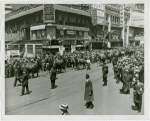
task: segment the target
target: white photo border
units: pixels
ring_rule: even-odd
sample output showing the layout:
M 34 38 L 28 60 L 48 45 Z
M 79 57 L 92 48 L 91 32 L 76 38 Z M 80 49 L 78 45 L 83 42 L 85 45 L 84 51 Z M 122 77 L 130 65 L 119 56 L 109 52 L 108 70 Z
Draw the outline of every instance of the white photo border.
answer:
M 149 60 L 150 55 L 150 51 L 149 32 L 149 1 L 147 0 L 102 0 L 104 1 L 96 0 L 71 0 L 73 1 L 67 0 L 54 0 L 56 1 L 44 0 L 41 1 L 37 0 L 19 0 L 21 1 L 13 0 L 1 0 L 0 3 L 0 8 L 1 12 L 0 17 L 0 40 L 1 38 L 0 45 L 0 49 L 1 49 L 0 54 L 0 58 L 1 64 L 0 63 L 1 70 L 0 70 L 1 90 L 1 103 L 2 111 L 1 109 L 2 115 L 1 115 L 2 120 L 149 120 L 150 118 L 150 112 L 149 108 L 150 100 L 149 101 L 150 93 L 150 85 L 149 81 L 150 79 L 149 64 L 150 58 Z M 4 64 L 5 56 L 5 4 L 9 4 L 7 3 L 20 4 L 35 4 L 33 3 L 40 4 L 63 4 L 67 3 L 66 4 L 72 3 L 76 4 L 78 3 L 97 4 L 101 3 L 102 4 L 106 3 L 108 4 L 112 3 L 123 4 L 145 3 L 144 30 L 144 41 L 145 65 L 144 64 L 145 70 L 145 80 L 147 81 L 144 81 L 145 85 L 144 94 L 144 115 L 91 115 L 71 115 L 67 116 L 55 115 L 23 115 L 25 116 L 19 115 L 5 115 L 5 73 L 4 75 L 5 69 L 5 62 Z

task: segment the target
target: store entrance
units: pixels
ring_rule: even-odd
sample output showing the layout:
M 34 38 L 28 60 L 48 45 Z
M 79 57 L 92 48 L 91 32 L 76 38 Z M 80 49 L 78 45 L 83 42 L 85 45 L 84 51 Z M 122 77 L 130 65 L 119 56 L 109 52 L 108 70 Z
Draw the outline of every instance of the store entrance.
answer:
M 67 52 L 71 52 L 71 45 L 64 45 L 66 53 Z
M 58 51 L 59 53 L 59 48 L 43 48 L 43 52 L 49 54 L 49 53 L 56 54 Z

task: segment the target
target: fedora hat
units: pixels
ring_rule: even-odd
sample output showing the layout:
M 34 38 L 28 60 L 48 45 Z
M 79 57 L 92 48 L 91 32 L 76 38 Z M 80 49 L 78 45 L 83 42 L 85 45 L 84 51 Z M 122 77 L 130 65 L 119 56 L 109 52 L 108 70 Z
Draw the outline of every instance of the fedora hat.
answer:
M 62 105 L 59 105 L 60 110 L 67 110 L 68 108 L 68 104 L 64 103 L 60 104 Z

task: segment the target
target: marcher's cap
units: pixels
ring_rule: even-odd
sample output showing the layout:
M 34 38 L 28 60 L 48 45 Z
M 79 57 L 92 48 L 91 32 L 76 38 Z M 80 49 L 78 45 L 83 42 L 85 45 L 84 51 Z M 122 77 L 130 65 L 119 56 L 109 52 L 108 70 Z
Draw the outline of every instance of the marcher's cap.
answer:
M 136 69 L 138 69 L 138 66 L 136 66 Z
M 89 74 L 86 74 L 86 77 L 89 78 Z
M 60 110 L 67 110 L 68 108 L 68 104 L 64 103 L 63 103 L 59 106 Z
M 137 74 L 135 74 L 135 77 L 139 77 L 139 75 Z
M 126 68 L 125 72 L 129 72 Z

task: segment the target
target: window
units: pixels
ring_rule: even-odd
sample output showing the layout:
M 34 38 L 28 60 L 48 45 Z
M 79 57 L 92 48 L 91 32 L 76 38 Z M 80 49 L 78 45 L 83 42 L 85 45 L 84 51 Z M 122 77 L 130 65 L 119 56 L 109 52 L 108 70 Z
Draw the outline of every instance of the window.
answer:
M 113 24 L 114 22 L 114 15 L 113 17 Z
M 106 14 L 106 20 L 108 23 L 108 14 Z

